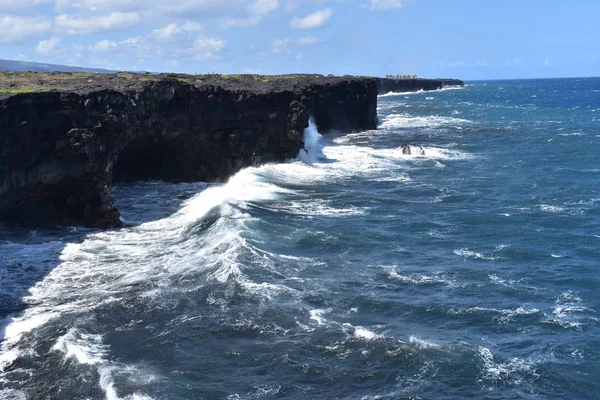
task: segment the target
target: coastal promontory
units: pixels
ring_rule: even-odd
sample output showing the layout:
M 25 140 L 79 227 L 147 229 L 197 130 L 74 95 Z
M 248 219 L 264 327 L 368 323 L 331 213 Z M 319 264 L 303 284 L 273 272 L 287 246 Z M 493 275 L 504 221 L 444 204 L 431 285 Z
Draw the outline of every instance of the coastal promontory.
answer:
M 117 227 L 122 224 L 111 193 L 111 183 L 136 180 L 195 181 L 222 181 L 244 167 L 294 158 L 303 146 L 303 132 L 312 116 L 322 133 L 334 131 L 348 132 L 377 129 L 377 96 L 390 82 L 377 78 L 344 76 L 300 75 L 261 76 L 255 75 L 198 75 L 117 73 L 112 74 L 64 73 L 25 73 L 3 73 L 0 77 L 0 222 L 25 225 L 79 225 L 101 228 Z M 409 90 L 437 88 L 441 83 L 422 80 L 416 84 L 411 83 Z M 409 84 L 400 80 L 395 87 Z

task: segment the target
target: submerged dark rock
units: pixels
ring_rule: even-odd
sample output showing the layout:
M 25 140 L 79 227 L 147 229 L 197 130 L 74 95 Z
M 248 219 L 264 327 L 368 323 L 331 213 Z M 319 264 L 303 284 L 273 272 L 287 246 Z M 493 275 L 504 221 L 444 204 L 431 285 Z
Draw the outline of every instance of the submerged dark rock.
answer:
M 171 181 L 221 181 L 244 167 L 294 158 L 303 145 L 302 132 L 308 125 L 309 116 L 313 116 L 321 132 L 340 131 L 358 131 L 376 128 L 377 89 L 373 78 L 325 77 L 313 75 L 268 77 L 246 76 L 205 76 L 126 74 L 102 75 L 78 74 L 40 74 L 24 73 L 2 78 L 0 83 L 9 89 L 0 90 L 0 222 L 29 225 L 80 225 L 103 228 L 120 226 L 121 222 L 111 194 L 111 182 L 156 179 Z
M 402 154 L 407 155 L 425 155 L 425 151 L 422 146 L 418 145 L 414 145 L 404 144 L 402 145 L 401 146 Z

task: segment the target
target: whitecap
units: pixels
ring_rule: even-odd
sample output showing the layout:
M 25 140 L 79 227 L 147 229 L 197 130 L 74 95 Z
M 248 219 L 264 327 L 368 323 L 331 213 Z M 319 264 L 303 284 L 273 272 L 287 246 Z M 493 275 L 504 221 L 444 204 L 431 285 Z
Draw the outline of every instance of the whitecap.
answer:
M 421 349 L 425 349 L 440 348 L 441 346 L 435 343 L 421 339 L 415 336 L 410 336 L 409 339 L 409 343 L 414 345 L 416 347 Z
M 571 136 L 584 136 L 584 134 L 580 132 L 571 132 L 573 133 L 563 134 L 558 134 L 558 136 L 562 136 L 566 137 Z
M 417 91 L 403 92 L 395 92 L 391 91 L 385 94 L 378 95 L 377 97 L 382 98 L 386 97 L 403 96 L 409 95 L 418 94 L 424 93 L 424 89 L 423 91 L 422 89 Z
M 389 114 L 383 121 L 379 128 L 386 129 L 411 128 L 436 127 L 447 126 L 458 126 L 472 123 L 472 121 L 453 117 L 447 117 L 434 115 L 428 116 L 411 116 L 407 114 Z
M 314 309 L 309 311 L 310 317 L 310 319 L 314 321 L 319 325 L 325 325 L 327 321 L 323 316 L 323 315 L 328 313 L 332 311 L 331 309 Z
M 552 316 L 546 315 L 545 323 L 557 324 L 564 328 L 581 330 L 583 326 L 584 322 L 589 320 L 594 321 L 598 321 L 598 318 L 592 316 L 595 312 L 594 310 L 584 305 L 582 299 L 577 295 L 570 291 L 560 293 L 555 302 L 555 306 L 552 312 Z
M 414 275 L 410 276 L 402 275 L 395 271 L 390 271 L 388 275 L 390 279 L 398 280 L 404 283 L 412 285 L 428 285 L 443 284 L 454 285 L 454 281 L 435 275 L 431 276 L 425 275 Z
M 481 253 L 472 251 L 467 248 L 466 248 L 455 250 L 453 251 L 456 255 L 467 258 L 471 258 L 485 260 L 496 260 L 500 259 L 500 257 L 489 255 L 485 255 Z
M 482 362 L 482 367 L 481 382 L 490 381 L 494 383 L 507 380 L 512 381 L 513 384 L 519 384 L 522 380 L 521 375 L 524 373 L 530 374 L 537 376 L 535 369 L 535 364 L 516 357 L 505 362 L 496 362 L 495 357 L 490 349 L 479 345 L 476 352 Z
M 380 337 L 382 337 L 381 336 L 363 327 L 359 326 L 356 326 L 354 330 L 354 337 L 367 340 L 367 341 L 376 339 Z
M 333 207 L 330 201 L 322 199 L 313 199 L 309 201 L 304 201 L 281 202 L 277 205 L 277 209 L 283 211 L 297 215 L 306 216 L 324 216 L 335 217 L 350 216 L 365 215 L 368 209 L 363 207 Z
M 538 208 L 542 211 L 554 213 L 564 212 L 565 210 L 564 208 L 557 206 L 548 205 L 544 204 L 541 204 Z
M 107 352 L 107 346 L 102 344 L 102 335 L 86 334 L 75 328 L 70 328 L 66 334 L 60 337 L 51 350 L 63 352 L 65 360 L 72 358 L 76 360 L 79 364 L 91 365 L 103 363 Z

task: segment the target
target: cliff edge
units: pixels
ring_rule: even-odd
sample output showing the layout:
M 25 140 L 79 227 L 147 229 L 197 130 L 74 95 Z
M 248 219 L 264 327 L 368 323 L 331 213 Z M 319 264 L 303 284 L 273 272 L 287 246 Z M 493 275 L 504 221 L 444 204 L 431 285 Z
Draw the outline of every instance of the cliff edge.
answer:
M 359 131 L 377 128 L 377 88 L 374 78 L 342 77 L 325 77 L 317 75 L 261 76 L 245 75 L 223 76 L 157 75 L 124 73 L 112 74 L 56 73 L 4 73 L 0 78 L 0 222 L 28 225 L 79 225 L 102 228 L 117 227 L 121 222 L 111 194 L 111 182 L 154 179 L 170 181 L 221 181 L 244 167 L 288 159 L 296 156 L 303 143 L 302 133 L 312 115 L 322 132 L 337 131 Z

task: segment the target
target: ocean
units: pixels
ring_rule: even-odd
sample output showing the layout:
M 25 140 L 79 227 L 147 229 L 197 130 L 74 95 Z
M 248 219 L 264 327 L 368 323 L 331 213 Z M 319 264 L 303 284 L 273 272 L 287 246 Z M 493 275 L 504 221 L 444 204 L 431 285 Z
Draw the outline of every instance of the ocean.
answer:
M 600 78 L 471 82 L 464 88 L 379 96 L 379 130 L 321 135 L 314 123 L 305 131 L 306 147 L 295 161 L 244 169 L 223 184 L 144 182 L 117 185 L 114 194 L 126 226 L 119 230 L 100 231 L 70 227 L 51 229 L 0 228 L 0 399 L 8 399 L 530 399 L 600 399 L 600 112 Z

